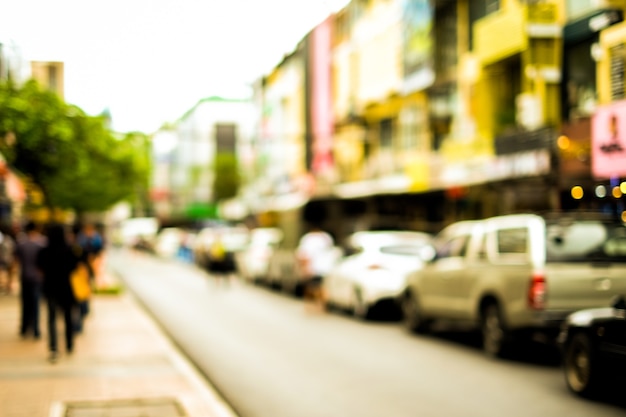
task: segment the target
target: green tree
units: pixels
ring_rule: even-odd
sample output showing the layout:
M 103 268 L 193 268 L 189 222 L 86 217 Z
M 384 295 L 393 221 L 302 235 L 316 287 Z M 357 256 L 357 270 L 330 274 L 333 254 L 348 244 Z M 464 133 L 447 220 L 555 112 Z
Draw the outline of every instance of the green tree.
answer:
M 67 104 L 54 93 L 41 89 L 35 81 L 31 80 L 19 88 L 10 83 L 0 85 L 0 139 L 0 150 L 11 165 L 27 176 L 40 188 L 49 207 L 72 209 L 79 213 L 90 211 L 103 211 L 120 201 L 134 197 L 138 189 L 147 190 L 147 180 L 149 175 L 148 142 L 146 135 L 132 133 L 120 138 L 115 137 L 105 126 L 105 118 L 86 115 L 80 108 Z
M 235 197 L 238 193 L 241 181 L 236 155 L 232 153 L 221 152 L 216 155 L 214 167 L 215 176 L 213 186 L 213 198 L 215 202 Z

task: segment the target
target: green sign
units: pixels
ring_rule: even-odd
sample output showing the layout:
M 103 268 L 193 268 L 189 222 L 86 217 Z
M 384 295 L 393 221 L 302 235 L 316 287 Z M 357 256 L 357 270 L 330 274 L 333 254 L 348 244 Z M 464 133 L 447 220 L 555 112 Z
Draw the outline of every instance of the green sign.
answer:
M 211 203 L 193 203 L 185 208 L 185 215 L 190 218 L 195 219 L 200 219 L 204 218 L 215 219 L 218 217 L 218 213 L 217 206 Z

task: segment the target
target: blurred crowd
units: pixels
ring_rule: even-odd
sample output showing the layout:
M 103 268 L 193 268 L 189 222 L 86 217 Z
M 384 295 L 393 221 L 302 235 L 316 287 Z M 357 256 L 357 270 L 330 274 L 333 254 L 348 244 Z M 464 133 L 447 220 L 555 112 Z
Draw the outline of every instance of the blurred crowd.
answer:
M 90 296 L 96 286 L 97 278 L 101 274 L 105 243 L 102 231 L 91 223 L 68 225 L 58 223 L 40 224 L 30 221 L 18 227 L 4 227 L 0 229 L 0 282 L 2 293 L 8 295 L 19 292 L 20 312 L 19 334 L 23 338 L 41 339 L 40 309 L 43 300 L 47 310 L 47 340 L 50 362 L 54 363 L 60 358 L 57 323 L 57 314 L 62 315 L 64 326 L 63 332 L 66 354 L 72 354 L 74 347 L 74 337 L 83 331 L 90 306 Z

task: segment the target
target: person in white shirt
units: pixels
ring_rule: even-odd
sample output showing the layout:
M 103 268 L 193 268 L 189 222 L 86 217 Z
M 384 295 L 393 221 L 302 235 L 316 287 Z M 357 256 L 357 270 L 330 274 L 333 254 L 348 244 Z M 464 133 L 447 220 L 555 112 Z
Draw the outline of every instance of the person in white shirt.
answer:
M 323 279 L 336 262 L 337 254 L 332 236 L 315 225 L 310 231 L 302 236 L 296 251 L 296 255 L 301 275 L 304 277 L 304 296 L 306 301 L 310 300 L 319 307 L 323 309 L 325 304 L 323 289 Z

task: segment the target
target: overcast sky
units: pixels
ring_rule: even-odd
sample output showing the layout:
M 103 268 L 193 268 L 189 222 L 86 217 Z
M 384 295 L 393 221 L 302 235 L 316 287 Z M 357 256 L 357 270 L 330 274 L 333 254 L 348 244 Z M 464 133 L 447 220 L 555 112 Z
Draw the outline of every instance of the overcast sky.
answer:
M 65 61 L 65 100 L 94 115 L 108 108 L 113 116 L 113 129 L 123 132 L 136 130 L 151 134 L 166 122 L 175 121 L 201 98 L 217 95 L 239 98 L 250 94 L 247 85 L 255 79 L 268 73 L 281 59 L 284 54 L 292 51 L 305 34 L 332 12 L 345 5 L 348 0 L 109 0 L 105 1 L 73 0 L 12 0 L 3 3 L 0 27 L 0 42 L 11 40 L 18 44 L 26 60 Z

